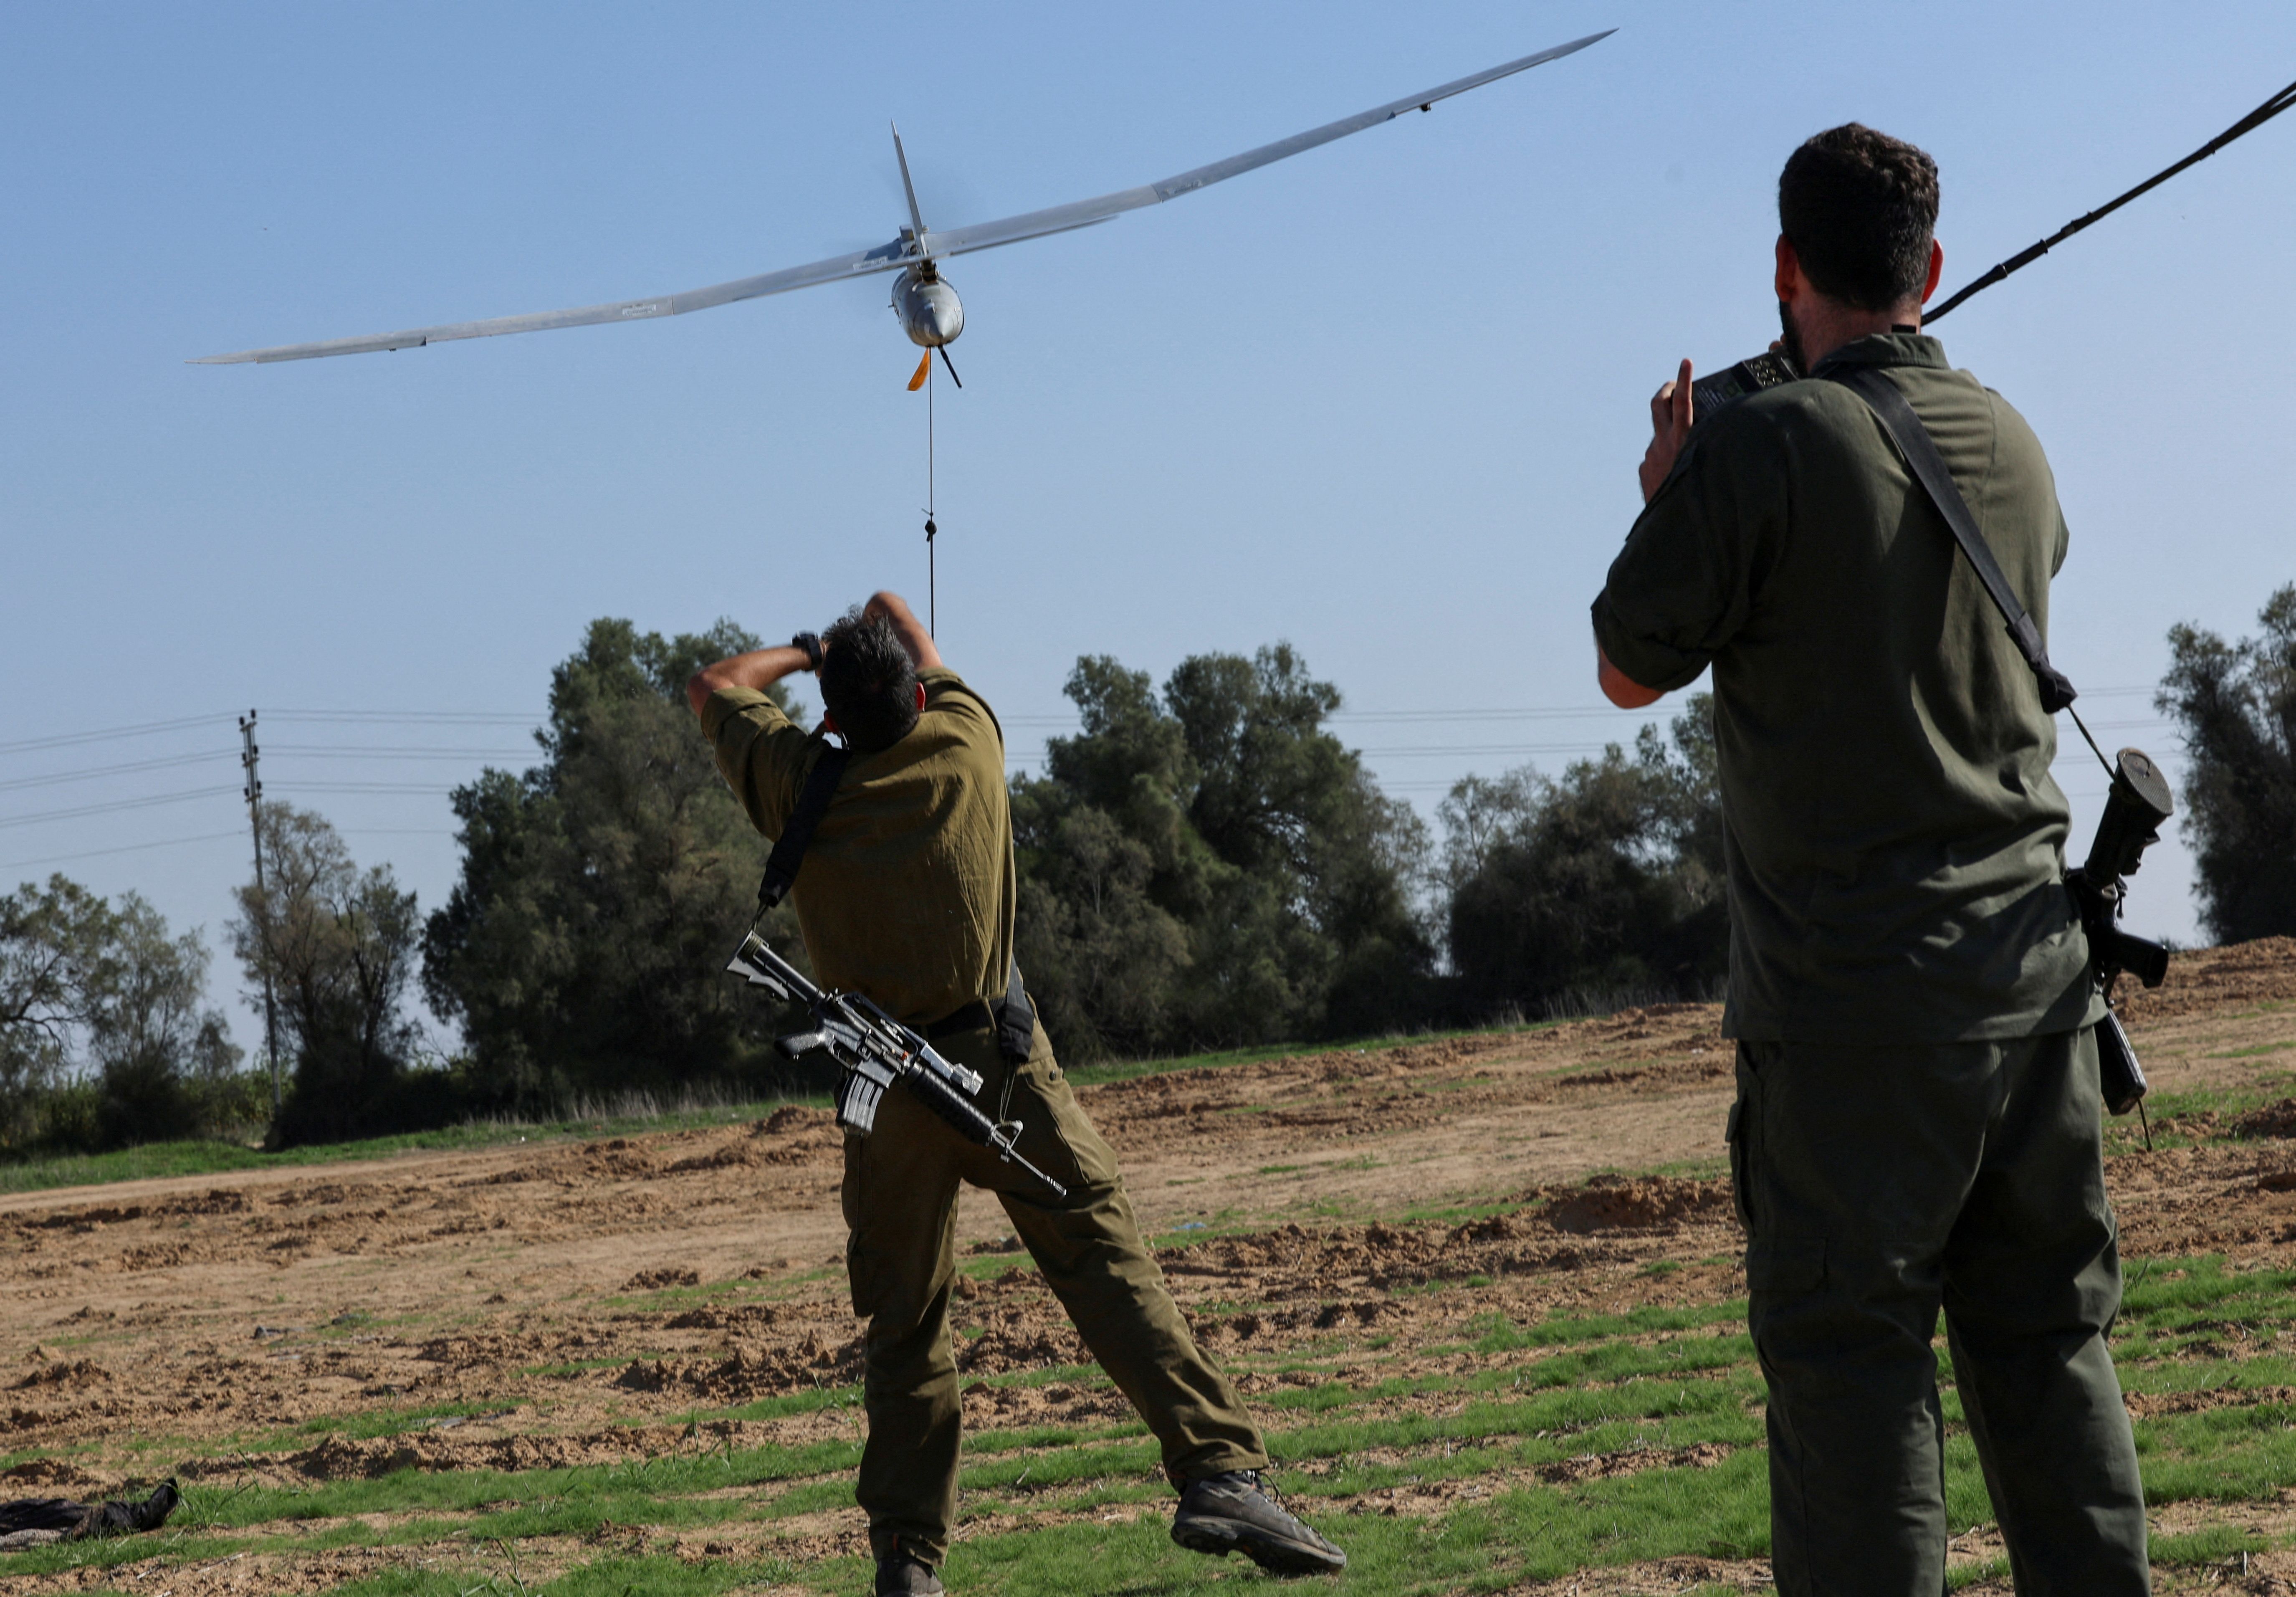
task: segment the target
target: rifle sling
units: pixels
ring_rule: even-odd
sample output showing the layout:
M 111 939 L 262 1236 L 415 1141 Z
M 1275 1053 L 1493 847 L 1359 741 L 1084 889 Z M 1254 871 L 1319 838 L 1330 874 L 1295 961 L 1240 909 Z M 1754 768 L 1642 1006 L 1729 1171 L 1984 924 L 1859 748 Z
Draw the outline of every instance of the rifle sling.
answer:
M 1974 517 L 1929 432 L 1898 387 L 1874 367 L 1857 366 L 1824 374 L 1863 398 L 1945 521 L 2006 625 L 2011 638 L 2034 675 L 2044 711 L 2052 715 L 2070 705 L 2078 695 L 2073 684 L 2051 663 L 2037 627 L 2019 600 L 1979 529 Z
M 826 745 L 808 775 L 795 807 L 768 856 L 758 891 L 758 913 L 760 917 L 778 905 L 791 889 L 816 828 L 833 795 L 849 757 L 849 750 L 834 745 Z

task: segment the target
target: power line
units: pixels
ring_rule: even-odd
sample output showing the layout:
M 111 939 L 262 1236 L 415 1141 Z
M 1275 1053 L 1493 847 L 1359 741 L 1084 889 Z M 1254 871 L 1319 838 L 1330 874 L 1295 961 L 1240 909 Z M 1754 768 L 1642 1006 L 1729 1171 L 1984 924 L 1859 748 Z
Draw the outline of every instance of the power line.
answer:
M 238 788 L 227 785 L 85 805 L 67 809 L 0 819 L 0 829 L 97 814 L 157 806 L 239 792 Z
M 275 720 L 314 725 L 512 726 L 537 729 L 549 720 L 543 712 L 368 710 L 287 710 L 271 712 Z M 1438 722 L 1499 720 L 1574 719 L 1636 716 L 1655 720 L 1649 712 L 1580 705 L 1509 708 L 1341 710 L 1328 719 L 1336 721 L 1404 720 Z M 195 729 L 234 720 L 234 713 L 197 715 L 1 743 L 0 756 Z M 1008 727 L 1074 727 L 1081 724 L 1075 715 L 1022 715 L 1002 717 Z M 2089 699 L 2156 693 L 2152 684 L 2085 688 L 2083 697 Z M 317 752 L 299 745 L 295 752 Z
M 193 717 L 0 744 L 0 755 L 111 740 L 119 737 L 168 731 L 233 720 L 231 713 Z
M 455 747 L 329 745 L 273 745 L 271 753 L 351 759 L 537 759 L 540 752 L 532 747 L 511 750 Z
M 1632 717 L 1651 723 L 1666 718 L 1658 705 L 1636 710 L 1588 706 L 1563 706 L 1451 710 L 1341 710 L 1324 719 L 1330 722 L 1390 722 L 1437 723 L 1543 720 L 1598 720 Z M 1078 715 L 1019 715 L 1000 716 L 1000 721 L 1007 727 L 1082 729 Z M 2082 690 L 2084 700 L 2152 694 L 2158 690 L 2151 685 L 2136 685 Z
M 271 786 L 278 792 L 301 794 L 444 794 L 454 792 L 455 785 L 428 782 L 290 780 L 272 783 Z
M 0 781 L 0 792 L 60 785 L 111 776 L 168 769 L 234 758 L 229 751 L 218 751 L 172 756 Z
M 68 862 L 86 859 L 238 838 L 242 836 L 235 828 L 226 831 L 65 853 L 0 863 L 0 873 L 45 864 Z M 342 827 L 337 829 L 343 836 L 456 836 L 457 827 Z
M 362 748 L 355 746 L 300 745 L 274 745 L 270 753 L 325 759 L 435 761 L 451 759 L 488 760 L 532 758 L 535 750 L 455 749 L 409 747 Z M 0 792 L 16 791 L 183 767 L 234 758 L 230 751 L 219 750 L 0 780 Z
M 309 723 L 365 724 L 463 724 L 479 725 L 508 724 L 537 727 L 548 719 L 545 713 L 495 712 L 348 711 L 273 711 L 274 720 Z
M 226 831 L 73 852 L 19 860 L 0 864 L 0 871 L 11 871 L 29 867 L 241 837 L 235 827 Z

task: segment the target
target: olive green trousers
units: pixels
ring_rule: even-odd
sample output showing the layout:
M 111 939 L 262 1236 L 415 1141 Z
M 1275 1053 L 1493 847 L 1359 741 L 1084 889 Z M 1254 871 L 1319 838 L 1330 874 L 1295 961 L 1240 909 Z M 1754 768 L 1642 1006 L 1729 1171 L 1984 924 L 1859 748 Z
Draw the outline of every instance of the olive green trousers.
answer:
M 2092 1030 L 2002 1041 L 1907 1048 L 1741 1041 L 1730 1138 L 1734 1187 L 1748 1233 L 1749 1324 L 1767 1383 L 1774 1568 L 1780 1597 L 1939 1597 L 1946 1589 L 1944 1428 L 1932 1338 L 1942 1309 L 1957 1390 L 2021 1597 L 2120 1597 L 2150 1592 L 2144 1503 L 2133 1436 L 2105 1341 L 2122 1292 L 2115 1224 L 2103 1183 L 2097 1056 Z
M 1076 1101 L 1039 1025 L 1027 1064 L 1008 1066 L 988 1029 L 946 1040 L 938 1051 L 984 1076 L 978 1103 L 993 1119 L 1021 1121 L 1018 1152 L 1070 1189 L 1064 1199 L 957 1133 L 903 1088 L 884 1094 L 870 1137 L 846 1139 L 842 1204 L 849 1231 L 848 1263 L 855 1313 L 868 1319 L 864 1395 L 869 1427 L 856 1492 L 879 1558 L 900 1546 L 938 1568 L 942 1563 L 955 1516 L 961 1425 L 959 1380 L 949 1333 L 958 1181 L 992 1190 L 1093 1355 L 1160 1441 L 1166 1473 L 1177 1485 L 1201 1476 L 1266 1465 L 1265 1445 L 1229 1381 L 1198 1347 L 1141 1237 L 1111 1150 Z

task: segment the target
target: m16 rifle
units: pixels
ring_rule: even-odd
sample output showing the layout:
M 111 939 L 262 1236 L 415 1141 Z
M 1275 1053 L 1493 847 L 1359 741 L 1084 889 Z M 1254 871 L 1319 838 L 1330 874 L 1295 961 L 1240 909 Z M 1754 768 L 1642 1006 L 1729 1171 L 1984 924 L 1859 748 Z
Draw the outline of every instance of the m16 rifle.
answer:
M 1015 1150 L 1020 1124 L 993 1122 L 972 1102 L 983 1085 L 980 1074 L 940 1056 L 921 1033 L 898 1022 L 864 994 L 824 992 L 782 958 L 752 929 L 726 968 L 782 1001 L 806 1005 L 816 1030 L 778 1039 L 778 1050 L 790 1059 L 817 1049 L 826 1051 L 843 1071 L 835 1096 L 837 1124 L 852 1135 L 870 1135 L 879 1103 L 886 1090 L 899 1083 L 960 1133 L 1029 1174 L 1058 1198 L 1066 1198 L 1068 1190 Z
M 2175 811 L 2169 784 L 2152 761 L 2140 751 L 2125 747 L 2116 755 L 2106 807 L 2086 861 L 2064 878 L 2079 908 L 2090 953 L 2092 984 L 2107 1002 L 2106 1016 L 2097 1027 L 2101 1088 L 2105 1107 L 2117 1116 L 2138 1108 L 2148 1085 L 2119 1016 L 2110 1008 L 2114 984 L 2123 973 L 2136 975 L 2145 988 L 2157 987 L 2165 977 L 2170 951 L 2163 945 L 2121 931 L 2117 924 L 2125 906 L 2126 877 L 2138 869 L 2144 850 L 2157 840 L 2160 827 Z

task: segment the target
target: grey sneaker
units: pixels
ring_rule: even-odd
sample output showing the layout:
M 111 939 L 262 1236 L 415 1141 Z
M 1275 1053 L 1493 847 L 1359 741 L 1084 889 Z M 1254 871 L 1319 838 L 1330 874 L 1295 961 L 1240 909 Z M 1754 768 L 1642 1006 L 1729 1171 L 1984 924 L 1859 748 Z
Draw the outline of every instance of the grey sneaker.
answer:
M 932 1597 L 947 1591 L 932 1567 L 903 1550 L 878 1560 L 873 1597 Z
M 1262 1484 L 1258 1470 L 1236 1470 L 1197 1479 L 1185 1487 L 1170 1532 L 1174 1541 L 1185 1549 L 1215 1556 L 1240 1551 L 1266 1570 L 1283 1575 L 1332 1574 L 1346 1568 L 1346 1556 L 1339 1548 L 1278 1505 Z

